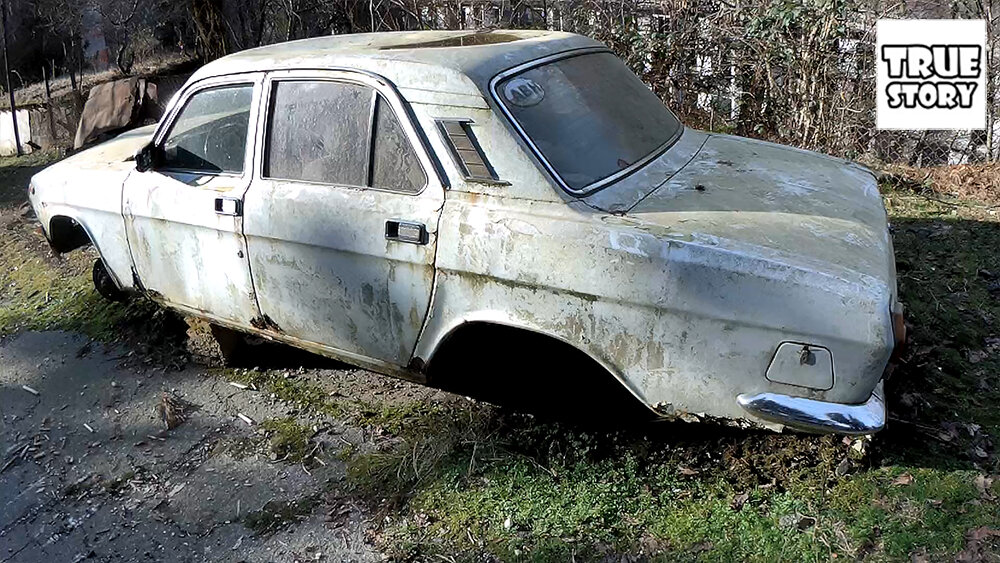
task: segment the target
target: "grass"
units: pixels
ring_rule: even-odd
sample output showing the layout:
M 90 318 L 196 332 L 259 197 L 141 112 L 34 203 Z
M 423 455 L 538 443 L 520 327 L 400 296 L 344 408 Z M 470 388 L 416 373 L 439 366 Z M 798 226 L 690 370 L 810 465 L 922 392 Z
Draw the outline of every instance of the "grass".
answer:
M 310 440 L 315 433 L 312 428 L 298 423 L 294 417 L 285 417 L 285 418 L 265 420 L 261 423 L 261 427 L 267 433 L 270 443 L 271 452 L 275 459 L 291 463 L 304 463 L 310 456 Z
M 20 225 L 14 225 L 4 236 L 0 249 L 0 336 L 27 330 L 63 330 L 80 332 L 97 339 L 110 342 L 120 339 L 124 328 L 145 325 L 144 331 L 149 334 L 159 334 L 167 316 L 146 300 L 135 300 L 123 305 L 106 301 L 95 292 L 91 279 L 91 269 L 97 254 L 91 251 L 76 252 L 62 257 L 56 256 L 49 251 L 41 234 L 27 229 Z
M 319 499 L 314 497 L 307 497 L 300 499 L 285 501 L 269 501 L 258 511 L 252 512 L 246 515 L 243 520 L 244 525 L 257 535 L 269 534 L 277 531 L 308 516 L 319 503 Z
M 801 561 L 846 558 L 871 560 L 948 559 L 998 554 L 996 537 L 980 531 L 1000 528 L 999 488 L 989 476 L 999 472 L 992 441 L 1000 431 L 1000 331 L 995 324 L 1000 313 L 1000 223 L 992 201 L 957 199 L 928 185 L 891 181 L 882 186 L 893 229 L 901 297 L 906 304 L 911 336 L 909 352 L 889 383 L 891 426 L 871 442 L 833 437 L 783 436 L 669 425 L 659 430 L 587 431 L 491 411 L 450 413 L 454 420 L 474 418 L 485 432 L 455 440 L 455 429 L 430 421 L 394 448 L 399 453 L 432 441 L 451 445 L 422 476 L 414 476 L 412 457 L 379 453 L 355 456 L 352 475 L 361 492 L 386 502 L 385 491 L 396 491 L 389 511 L 397 517 L 382 528 L 379 544 L 399 558 L 489 554 L 504 559 L 550 561 L 599 559 L 609 552 L 652 555 L 665 560 L 720 561 Z
M 891 176 L 882 185 L 893 228 L 900 294 L 907 308 L 911 339 L 909 349 L 888 384 L 890 427 L 870 440 L 763 433 L 675 423 L 614 430 L 567 425 L 469 402 L 376 402 L 333 396 L 307 377 L 281 370 L 220 370 L 218 376 L 255 386 L 308 416 L 333 418 L 385 435 L 376 448 L 348 447 L 343 452 L 354 493 L 372 506 L 376 545 L 397 559 L 514 560 L 543 561 L 598 560 L 610 554 L 648 555 L 654 560 L 722 561 L 903 560 L 996 559 L 1000 546 L 991 531 L 1000 528 L 1000 470 L 993 442 L 1000 433 L 1000 213 L 985 182 L 953 175 L 978 173 L 976 167 L 927 175 Z M 127 306 L 102 302 L 90 286 L 89 269 L 93 257 L 80 252 L 55 260 L 27 225 L 9 220 L 0 231 L 0 335 L 46 328 L 80 331 L 101 339 L 117 339 L 126 330 L 163 314 L 141 302 Z M 300 461 L 313 432 L 296 418 L 263 422 L 273 453 L 287 462 Z M 246 518 L 245 524 L 256 533 L 269 533 L 310 513 L 321 500 L 311 498 L 270 505 Z M 7 187 L 27 161 L 0 159 L 0 201 L 17 204 Z M 149 333 L 166 339 L 173 333 L 165 321 Z M 945 182 L 967 187 L 953 191 Z

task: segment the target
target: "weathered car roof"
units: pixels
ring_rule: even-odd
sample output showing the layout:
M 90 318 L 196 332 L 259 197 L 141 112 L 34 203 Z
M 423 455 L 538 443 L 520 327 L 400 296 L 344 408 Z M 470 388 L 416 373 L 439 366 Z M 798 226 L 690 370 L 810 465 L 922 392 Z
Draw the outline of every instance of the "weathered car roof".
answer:
M 380 74 L 402 88 L 431 88 L 438 91 L 471 94 L 468 88 L 474 84 L 481 92 L 485 92 L 490 79 L 500 72 L 526 62 L 555 53 L 603 45 L 587 37 L 565 32 L 532 30 L 471 31 L 426 31 L 369 33 L 319 37 L 271 45 L 239 52 L 209 63 L 195 73 L 194 79 L 231 74 L 267 70 L 354 68 Z M 472 85 L 461 77 L 471 79 Z

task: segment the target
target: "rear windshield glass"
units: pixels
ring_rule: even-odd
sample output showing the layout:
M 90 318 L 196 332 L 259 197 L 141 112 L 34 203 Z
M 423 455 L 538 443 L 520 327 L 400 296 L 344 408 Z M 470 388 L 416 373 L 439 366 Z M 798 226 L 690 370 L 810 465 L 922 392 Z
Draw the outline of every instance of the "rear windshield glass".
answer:
M 508 77 L 497 84 L 495 93 L 550 165 L 572 191 L 580 191 L 650 156 L 676 137 L 681 128 L 680 122 L 647 87 L 615 55 L 608 53 L 592 53 L 557 60 Z

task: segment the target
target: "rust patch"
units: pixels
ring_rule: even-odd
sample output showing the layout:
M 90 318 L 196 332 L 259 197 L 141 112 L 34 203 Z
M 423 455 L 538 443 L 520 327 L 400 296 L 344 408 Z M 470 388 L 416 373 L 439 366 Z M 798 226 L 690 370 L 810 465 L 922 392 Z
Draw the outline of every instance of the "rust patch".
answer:
M 425 362 L 422 358 L 418 356 L 414 356 L 408 364 L 407 369 L 417 372 L 423 372 L 425 366 Z
M 259 330 L 266 330 L 278 333 L 283 333 L 282 329 L 266 314 L 252 319 L 250 321 L 251 326 Z

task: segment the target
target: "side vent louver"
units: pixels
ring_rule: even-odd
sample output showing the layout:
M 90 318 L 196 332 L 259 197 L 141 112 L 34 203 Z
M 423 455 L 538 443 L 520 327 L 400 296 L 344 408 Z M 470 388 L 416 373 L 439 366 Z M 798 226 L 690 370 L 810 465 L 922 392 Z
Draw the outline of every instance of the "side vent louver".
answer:
M 443 136 L 451 149 L 453 157 L 467 179 L 495 182 L 498 178 L 492 167 L 487 160 L 470 127 L 472 123 L 470 120 L 438 120 L 437 124 Z

